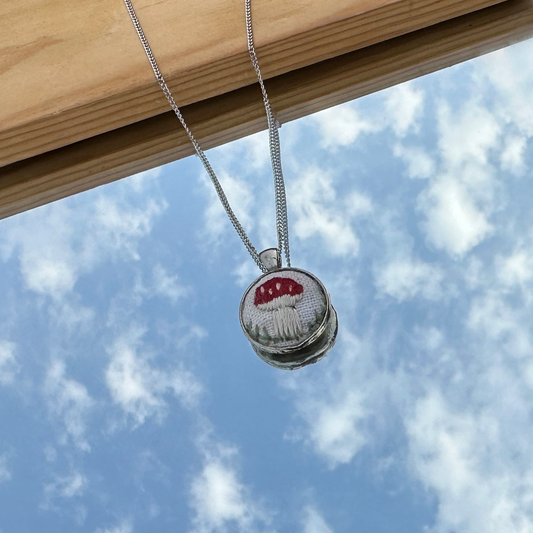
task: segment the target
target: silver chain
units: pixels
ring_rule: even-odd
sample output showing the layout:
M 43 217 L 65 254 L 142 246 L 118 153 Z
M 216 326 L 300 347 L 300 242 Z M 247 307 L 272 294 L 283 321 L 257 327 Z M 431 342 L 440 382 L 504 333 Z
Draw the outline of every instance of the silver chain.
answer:
M 248 49 L 252 64 L 256 73 L 263 97 L 264 106 L 266 111 L 269 131 L 269 144 L 272 167 L 274 179 L 276 214 L 276 219 L 278 242 L 278 247 L 280 254 L 285 253 L 286 263 L 290 268 L 290 257 L 287 210 L 285 188 L 282 170 L 280 143 L 278 130 L 280 126 L 279 122 L 273 115 L 268 95 L 262 77 L 254 45 L 251 6 L 251 0 L 245 0 L 245 8 L 247 39 Z
M 281 155 L 278 129 L 280 125 L 274 116 L 262 78 L 256 53 L 254 49 L 251 10 L 251 0 L 245 0 L 246 28 L 249 54 L 260 85 L 267 117 L 269 132 L 269 147 L 274 179 L 277 236 L 280 255 L 284 253 L 287 264 L 290 268 L 290 257 L 287 210 L 285 188 L 281 164 Z M 261 260 L 259 254 L 247 235 L 232 209 L 220 183 L 210 163 L 195 137 L 187 125 L 160 71 L 156 60 L 133 7 L 131 0 L 124 0 L 127 9 L 133 24 L 159 85 L 188 136 L 195 150 L 210 178 L 229 219 L 257 266 L 264 272 L 269 271 Z

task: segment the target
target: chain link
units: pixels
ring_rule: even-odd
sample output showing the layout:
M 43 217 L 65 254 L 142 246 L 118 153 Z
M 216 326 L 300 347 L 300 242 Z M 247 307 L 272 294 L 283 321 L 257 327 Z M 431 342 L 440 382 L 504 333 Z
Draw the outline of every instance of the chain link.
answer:
M 279 136 L 278 130 L 280 126 L 273 114 L 261 74 L 258 61 L 253 42 L 253 35 L 251 15 L 251 0 L 245 0 L 246 27 L 249 53 L 260 85 L 267 117 L 269 132 L 269 144 L 274 180 L 276 212 L 276 222 L 279 253 L 285 255 L 287 266 L 290 266 L 290 258 L 286 196 L 281 164 L 281 156 Z M 124 0 L 128 12 L 140 41 L 159 85 L 170 105 L 187 134 L 196 152 L 211 180 L 218 196 L 229 219 L 257 266 L 264 272 L 269 271 L 261 260 L 259 254 L 247 235 L 232 209 L 221 185 L 212 167 L 200 145 L 186 123 L 159 68 L 153 53 L 133 7 L 131 0 Z
M 278 120 L 274 117 L 271 106 L 261 73 L 254 45 L 251 5 L 251 0 L 245 0 L 245 9 L 247 40 L 248 49 L 252 64 L 256 73 L 261 90 L 268 123 L 269 133 L 269 145 L 274 181 L 276 212 L 276 221 L 278 241 L 278 248 L 281 254 L 285 254 L 287 266 L 290 266 L 290 257 L 287 210 L 285 187 L 281 162 L 281 150 L 278 130 L 280 126 Z

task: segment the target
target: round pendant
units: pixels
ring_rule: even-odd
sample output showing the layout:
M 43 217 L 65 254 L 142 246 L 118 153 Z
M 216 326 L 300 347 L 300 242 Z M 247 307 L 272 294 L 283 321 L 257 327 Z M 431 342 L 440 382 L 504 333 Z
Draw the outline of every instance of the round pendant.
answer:
M 269 364 L 278 368 L 292 370 L 314 363 L 322 359 L 335 343 L 338 328 L 336 312 L 330 302 L 330 298 L 323 284 L 313 275 L 303 270 L 294 268 L 280 268 L 271 270 L 252 283 L 243 296 L 240 306 L 240 321 L 244 332 L 258 356 Z

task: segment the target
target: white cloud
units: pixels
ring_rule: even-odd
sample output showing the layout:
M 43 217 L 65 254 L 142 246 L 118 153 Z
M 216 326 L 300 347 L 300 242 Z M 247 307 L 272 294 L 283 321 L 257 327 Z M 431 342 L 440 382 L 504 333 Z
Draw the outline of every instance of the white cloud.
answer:
M 51 463 L 56 461 L 58 456 L 57 451 L 54 447 L 50 445 L 46 445 L 43 449 L 43 454 L 46 460 Z
M 303 533 L 333 533 L 333 531 L 327 523 L 324 518 L 321 514 L 314 506 L 309 505 L 304 509 L 303 529 Z
M 370 120 L 363 118 L 356 108 L 356 104 L 348 103 L 342 105 L 330 108 L 312 115 L 308 120 L 314 123 L 318 126 L 321 137 L 321 147 L 328 149 L 333 149 L 350 145 L 356 141 L 360 135 L 376 132 L 380 130 L 380 126 Z
M 498 148 L 502 129 L 501 125 L 493 113 L 486 107 L 473 100 L 467 100 L 460 108 L 452 111 L 448 103 L 442 101 L 438 109 L 439 138 L 438 143 L 445 168 L 449 170 L 462 168 L 466 164 L 487 164 L 490 152 Z
M 235 450 L 225 450 L 223 454 L 207 455 L 202 471 L 191 482 L 191 505 L 195 513 L 194 521 L 194 533 L 208 533 L 212 532 L 221 533 L 228 531 L 238 531 L 248 533 L 261 530 L 268 521 L 262 507 L 254 498 L 249 487 L 242 483 L 235 468 L 232 464 L 232 458 L 235 454 Z
M 525 250 L 518 250 L 507 257 L 498 257 L 496 260 L 496 269 L 499 280 L 505 285 L 509 287 L 518 286 L 524 287 L 525 284 L 530 281 L 533 276 L 533 257 Z
M 424 101 L 424 92 L 420 89 L 414 87 L 416 82 L 411 81 L 391 88 L 386 91 L 385 108 L 392 122 L 392 127 L 397 136 L 402 137 L 406 135 L 410 129 L 416 129 L 417 121 L 422 116 Z
M 390 126 L 398 137 L 403 137 L 411 130 L 417 131 L 418 122 L 422 115 L 424 103 L 424 92 L 420 89 L 415 87 L 416 82 L 409 82 L 391 88 L 384 92 L 384 102 L 380 106 L 380 111 L 370 110 L 366 108 L 364 113 L 359 110 L 360 101 L 350 102 L 321 111 L 305 119 L 317 127 L 321 138 L 320 144 L 322 148 L 333 151 L 341 147 L 350 146 L 362 136 L 381 132 Z M 381 106 L 387 110 L 385 114 L 381 113 Z
M 527 146 L 527 140 L 525 136 L 510 135 L 505 140 L 505 144 L 500 157 L 501 165 L 503 170 L 509 171 L 517 175 L 522 175 L 525 171 L 526 167 L 524 159 Z
M 95 325 L 96 313 L 94 309 L 83 306 L 80 302 L 79 295 L 73 294 L 60 300 L 54 302 L 54 305 L 50 306 L 49 311 L 49 315 L 52 320 L 62 331 L 66 335 L 85 333 L 90 333 Z
M 354 391 L 340 395 L 335 401 L 329 403 L 325 402 L 317 408 L 314 414 L 315 418 L 314 422 L 310 427 L 310 437 L 318 453 L 328 458 L 332 465 L 350 462 L 355 455 L 363 446 L 365 439 L 358 426 L 359 421 L 365 418 L 365 410 L 362 404 L 363 398 L 362 394 Z
M 8 459 L 6 455 L 1 455 L 0 453 L 0 484 L 1 484 L 10 480 L 12 476 L 12 475 L 7 465 Z
M 500 350 L 504 351 L 513 357 L 524 357 L 533 355 L 533 345 L 531 341 L 530 328 L 528 317 L 530 313 L 530 309 L 520 310 L 504 300 L 503 293 L 497 290 L 487 290 L 484 294 L 472 299 L 467 324 L 469 328 L 481 333 L 487 338 L 501 341 Z
M 302 172 L 300 178 L 292 182 L 288 194 L 292 214 L 291 225 L 292 234 L 303 240 L 318 237 L 322 238 L 325 247 L 333 256 L 346 256 L 357 255 L 359 248 L 359 240 L 351 224 L 353 219 L 357 217 L 367 215 L 372 212 L 372 204 L 369 198 L 355 191 L 345 194 L 343 198 L 339 198 L 333 182 L 332 176 L 326 171 L 316 168 L 311 168 Z
M 470 328 L 481 330 L 484 335 L 488 335 L 493 338 L 497 338 L 507 331 L 514 328 L 516 317 L 515 312 L 506 305 L 497 291 L 491 291 L 482 295 L 472 299 L 470 307 L 470 311 L 467 323 Z
M 213 425 L 205 416 L 197 412 L 197 427 L 199 431 L 195 440 L 195 446 L 203 458 L 202 467 L 190 480 L 189 491 L 189 504 L 194 514 L 191 533 L 213 533 L 240 532 L 244 533 L 273 532 L 270 528 L 274 513 L 266 509 L 261 499 L 250 486 L 245 483 L 237 465 L 242 454 L 237 447 L 227 445 L 217 438 Z
M 344 207 L 352 213 L 352 216 L 360 216 L 367 215 L 371 214 L 373 210 L 373 206 L 370 198 L 356 191 L 347 191 L 344 196 Z
M 436 532 L 491 533 L 525 533 L 533 530 L 531 501 L 533 497 L 533 475 L 529 462 L 531 444 L 523 448 L 527 438 L 521 438 L 519 443 L 511 444 L 504 434 L 506 430 L 498 416 L 489 408 L 475 412 L 471 409 L 462 413 L 451 408 L 439 392 L 433 390 L 418 401 L 412 418 L 408 420 L 407 429 L 410 441 L 410 459 L 413 470 L 427 488 L 438 496 L 438 509 L 435 526 L 431 529 Z M 519 455 L 518 460 L 507 460 L 513 449 Z
M 244 487 L 237 479 L 233 470 L 217 462 L 211 462 L 206 464 L 200 476 L 195 479 L 192 485 L 193 504 L 198 514 L 197 520 L 202 523 L 199 530 L 220 531 L 227 522 L 236 522 L 241 530 L 246 530 L 250 521 L 250 513 L 245 502 Z
M 319 374 L 304 371 L 280 376 L 284 386 L 293 392 L 297 414 L 304 423 L 303 431 L 298 431 L 294 434 L 288 434 L 287 437 L 306 441 L 318 455 L 324 459 L 331 468 L 350 463 L 368 441 L 367 422 L 372 412 L 368 405 L 377 406 L 382 385 L 378 377 L 371 368 L 371 349 L 356 338 L 344 330 L 343 341 L 337 341 L 337 345 L 328 359 L 320 363 L 322 370 Z
M 456 257 L 461 257 L 489 236 L 493 229 L 484 211 L 478 206 L 465 185 L 450 176 L 443 176 L 432 182 L 428 189 L 419 198 L 419 206 L 425 214 L 426 220 L 423 224 L 428 239 L 436 248 L 441 249 Z
M 10 341 L 0 340 L 0 385 L 8 385 L 13 383 L 16 375 L 19 371 L 19 363 L 16 361 L 15 352 L 16 345 Z
M 158 368 L 150 363 L 150 352 L 142 354 L 143 348 L 141 343 L 142 331 L 132 331 L 128 334 L 118 339 L 110 350 L 111 359 L 105 373 L 106 382 L 114 402 L 119 405 L 126 414 L 131 416 L 137 425 L 144 423 L 147 418 L 153 417 L 160 421 L 168 410 L 164 395 L 171 394 L 179 399 L 186 408 L 196 405 L 202 392 L 202 388 L 192 373 L 186 369 L 182 363 L 177 363 L 172 369 Z M 198 330 L 195 334 L 203 334 Z
M 435 162 L 423 148 L 418 146 L 405 146 L 399 143 L 394 146 L 394 155 L 402 159 L 407 166 L 407 174 L 410 179 L 423 179 L 433 177 L 436 170 L 436 166 Z
M 236 279 L 236 283 L 241 287 L 245 287 L 249 285 L 251 280 L 257 277 L 257 267 L 254 262 L 251 261 L 247 258 L 245 261 L 236 267 L 233 273 Z
M 3 237 L 4 258 L 8 257 L 17 250 L 22 275 L 28 288 L 39 293 L 58 296 L 71 290 L 75 282 L 77 263 L 74 251 L 69 243 L 73 238 L 73 225 L 65 223 L 73 213 L 62 204 L 55 204 L 36 210 L 26 215 L 16 223 L 12 223 L 7 227 Z
M 179 299 L 183 297 L 188 293 L 188 289 L 179 283 L 179 279 L 177 275 L 170 274 L 160 265 L 156 265 L 153 270 L 153 283 L 154 291 L 157 295 L 169 298 L 174 304 Z
M 90 451 L 90 446 L 86 439 L 87 420 L 94 405 L 93 401 L 84 385 L 73 379 L 66 376 L 65 365 L 63 361 L 55 360 L 48 366 L 44 387 L 44 392 L 49 412 L 54 416 L 61 420 L 64 427 L 64 432 L 60 439 L 61 444 L 66 444 L 69 439 L 81 450 Z
M 60 299 L 72 290 L 79 277 L 107 259 L 117 260 L 126 257 L 133 260 L 139 259 L 137 248 L 140 240 L 150 232 L 156 218 L 166 207 L 164 200 L 129 198 L 125 194 L 115 197 L 97 195 L 94 201 L 78 205 L 77 197 L 38 208 L 21 216 L 5 221 L 0 246 L 4 262 L 14 255 L 18 258 L 22 276 L 27 288 L 38 293 Z
M 76 470 L 73 470 L 64 476 L 57 475 L 53 482 L 44 485 L 44 501 L 41 507 L 46 510 L 51 509 L 56 509 L 54 501 L 58 499 L 66 499 L 79 498 L 84 494 L 88 486 L 88 481 L 84 474 Z
M 146 284 L 139 277 L 135 287 L 135 293 L 142 297 L 160 297 L 169 299 L 173 304 L 190 293 L 190 287 L 181 284 L 178 275 L 169 273 L 165 267 L 160 264 L 156 264 L 152 269 L 151 278 Z
M 531 340 L 531 299 L 528 295 L 531 269 L 528 251 L 522 246 L 523 236 L 512 224 L 512 234 L 507 238 L 508 244 L 520 243 L 509 256 L 495 256 L 494 269 L 485 268 L 478 260 L 477 284 L 463 295 L 455 309 L 464 308 L 464 313 L 455 326 L 443 324 L 444 329 L 427 331 L 425 346 L 420 343 L 416 367 L 411 357 L 405 364 L 411 368 L 412 392 L 419 391 L 405 402 L 402 415 L 407 431 L 410 464 L 414 475 L 435 498 L 437 509 L 434 524 L 427 530 L 436 533 L 498 533 L 502 531 L 513 533 L 525 533 L 533 530 L 533 470 L 530 459 L 533 452 L 533 435 L 531 431 L 531 391 L 533 387 L 533 344 Z M 516 298 L 517 287 L 526 298 Z
M 478 86 L 482 88 L 489 87 L 496 92 L 497 96 L 494 100 L 494 109 L 503 122 L 513 124 L 524 134 L 530 138 L 533 134 L 533 110 L 530 105 L 531 93 L 531 87 L 533 87 L 533 74 L 530 67 L 532 48 L 532 41 L 525 41 L 509 48 L 500 50 L 479 59 L 475 65 L 475 71 L 478 78 Z
M 430 243 L 457 258 L 462 257 L 489 236 L 493 229 L 489 219 L 495 208 L 495 183 L 490 158 L 500 147 L 502 126 L 493 112 L 474 99 L 469 99 L 458 109 L 452 111 L 448 102 L 441 101 L 438 108 L 438 142 L 442 169 L 418 198 L 418 206 L 426 217 L 423 227 Z
M 93 239 L 85 239 L 85 251 L 94 262 L 98 261 L 93 254 L 98 253 L 105 253 L 115 257 L 119 254 L 123 254 L 135 260 L 140 258 L 137 249 L 139 240 L 151 232 L 155 219 L 166 207 L 166 203 L 150 198 L 139 206 L 139 201 L 133 202 L 117 200 L 107 196 L 101 196 L 95 202 L 93 215 L 88 228 Z M 91 250 L 91 246 L 104 249 L 96 250 Z
M 107 528 L 98 528 L 95 533 L 133 533 L 133 527 L 131 519 L 127 519 L 121 520 L 119 524 L 115 526 Z
M 415 259 L 407 258 L 393 260 L 376 271 L 375 278 L 375 284 L 378 290 L 382 293 L 390 295 L 400 301 L 410 299 L 418 295 L 431 300 L 439 299 L 442 294 L 443 271 L 437 266 L 428 264 Z

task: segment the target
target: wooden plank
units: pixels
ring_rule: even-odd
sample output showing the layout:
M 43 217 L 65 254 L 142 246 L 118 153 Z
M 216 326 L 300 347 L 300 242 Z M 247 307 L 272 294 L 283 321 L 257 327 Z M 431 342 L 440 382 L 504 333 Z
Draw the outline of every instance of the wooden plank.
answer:
M 503 4 L 398 38 L 269 80 L 268 86 L 273 106 L 279 118 L 284 122 L 428 73 L 497 49 L 533 35 L 533 0 L 509 0 Z M 171 111 L 156 117 L 0 169 L 0 219 L 5 217 L 192 154 L 190 142 Z M 206 149 L 267 128 L 259 88 L 254 85 L 183 108 L 184 116 Z
M 76 9 L 67 9 L 64 0 L 0 0 L 0 86 L 2 90 L 0 105 L 0 166 L 5 165 L 125 126 L 165 112 L 168 106 L 157 86 L 121 0 L 93 0 L 76 4 Z M 253 0 L 257 45 L 265 78 L 270 78 L 446 20 L 497 3 L 503 0 L 334 0 Z M 238 89 L 254 82 L 254 74 L 246 51 L 243 0 L 186 0 L 174 1 L 134 0 L 139 16 L 179 105 L 185 105 Z

